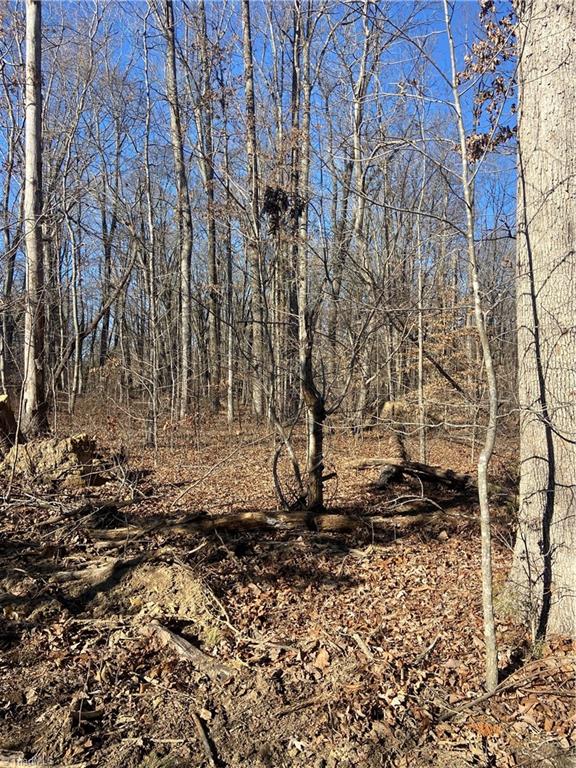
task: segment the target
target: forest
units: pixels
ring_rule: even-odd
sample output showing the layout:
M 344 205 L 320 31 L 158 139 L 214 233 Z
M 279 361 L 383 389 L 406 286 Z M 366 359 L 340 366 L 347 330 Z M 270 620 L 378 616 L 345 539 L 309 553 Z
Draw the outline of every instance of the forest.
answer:
M 576 4 L 563 0 L 0 0 L 0 768 L 376 768 L 570 768 L 576 756 Z

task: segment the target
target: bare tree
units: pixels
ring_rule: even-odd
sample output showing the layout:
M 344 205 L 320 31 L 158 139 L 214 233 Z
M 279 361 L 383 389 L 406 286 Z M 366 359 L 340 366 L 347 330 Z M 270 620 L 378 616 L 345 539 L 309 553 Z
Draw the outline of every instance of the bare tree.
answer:
M 24 212 L 24 236 L 26 251 L 26 298 L 24 348 L 25 354 L 23 392 L 22 428 L 29 435 L 40 434 L 48 431 L 48 411 L 45 389 L 44 325 L 44 277 L 42 247 L 42 108 L 41 69 L 41 4 L 39 0 L 26 0 L 26 97 Z
M 302 396 L 306 409 L 307 433 L 307 472 L 306 505 L 309 510 L 320 510 L 324 507 L 323 486 L 324 461 L 323 450 L 324 422 L 326 418 L 326 409 L 323 395 L 315 382 L 313 363 L 314 322 L 318 304 L 309 300 L 308 247 L 308 207 L 310 172 L 310 130 L 312 89 L 311 76 L 311 43 L 317 17 L 312 14 L 310 0 L 306 4 L 306 10 L 303 14 L 300 0 L 295 0 L 295 12 L 298 17 L 297 21 L 302 37 L 301 83 L 302 95 L 301 154 L 298 204 L 301 200 L 297 246 L 298 271 L 297 275 L 298 293 L 298 331 L 300 378 Z
M 262 299 L 260 225 L 259 182 L 256 130 L 253 53 L 252 48 L 252 34 L 250 16 L 250 0 L 242 0 L 243 52 L 246 124 L 246 141 L 248 180 L 250 200 L 250 212 L 246 235 L 246 243 L 251 280 L 252 342 L 251 359 L 254 372 L 252 394 L 253 409 L 256 416 L 261 417 L 264 411 L 263 365 L 263 312 Z
M 165 68 L 167 97 L 170 111 L 171 138 L 173 151 L 177 193 L 177 208 L 180 284 L 180 354 L 179 411 L 181 418 L 188 412 L 189 396 L 191 324 L 191 259 L 193 232 L 188 180 L 184 155 L 184 139 L 177 82 L 176 63 L 175 19 L 172 0 L 165 0 L 163 27 L 166 40 L 166 55 Z
M 498 664 L 493 601 L 491 525 L 488 495 L 488 466 L 493 453 L 496 436 L 498 404 L 498 394 L 491 347 L 487 330 L 480 286 L 475 239 L 474 177 L 470 172 L 464 119 L 458 83 L 454 41 L 451 28 L 450 7 L 448 0 L 444 0 L 444 10 L 451 66 L 451 83 L 453 102 L 457 120 L 461 160 L 461 179 L 463 196 L 466 213 L 466 241 L 474 304 L 474 313 L 477 333 L 482 350 L 484 367 L 489 391 L 489 414 L 484 443 L 478 459 L 478 488 L 480 511 L 482 554 L 482 595 L 484 618 L 484 633 L 486 653 L 486 686 L 490 691 L 495 689 L 498 683 Z
M 220 402 L 219 392 L 221 369 L 220 342 L 221 321 L 220 304 L 220 284 L 217 263 L 215 191 L 212 86 L 211 82 L 212 76 L 209 54 L 206 9 L 205 0 L 200 0 L 198 7 L 199 19 L 198 41 L 200 54 L 201 82 L 196 117 L 203 182 L 207 199 L 207 209 L 208 293 L 209 297 L 208 316 L 208 332 L 210 389 L 209 394 L 211 406 L 214 411 L 218 410 Z
M 149 308 L 151 336 L 149 340 L 149 358 L 150 362 L 149 383 L 149 408 L 147 420 L 147 443 L 153 447 L 157 447 L 158 425 L 158 416 L 160 408 L 160 378 L 159 374 L 160 354 L 160 333 L 158 311 L 156 254 L 156 231 L 154 217 L 150 152 L 150 139 L 152 106 L 150 88 L 148 44 L 148 13 L 144 20 L 143 50 L 144 58 L 144 70 L 146 94 L 145 137 L 144 146 L 145 186 L 147 229 L 147 257 L 145 261 L 145 269 L 148 286 Z

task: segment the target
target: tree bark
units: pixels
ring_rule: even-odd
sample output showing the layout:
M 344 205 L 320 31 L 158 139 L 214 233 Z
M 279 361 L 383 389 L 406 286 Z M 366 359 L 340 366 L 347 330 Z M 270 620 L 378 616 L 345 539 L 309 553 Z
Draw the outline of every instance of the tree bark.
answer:
M 263 320 L 259 212 L 258 167 L 256 129 L 252 42 L 249 0 L 243 0 L 242 5 L 244 82 L 247 129 L 246 140 L 248 163 L 248 179 L 250 194 L 250 214 L 246 235 L 249 265 L 250 269 L 252 321 L 252 360 L 253 376 L 252 401 L 254 413 L 258 417 L 262 417 L 264 406 L 263 375 Z
M 211 71 L 208 52 L 208 38 L 205 1 L 200 0 L 198 7 L 200 28 L 199 33 L 199 43 L 202 83 L 198 109 L 196 115 L 200 149 L 201 169 L 207 201 L 207 209 L 208 293 L 209 297 L 208 316 L 209 372 L 209 397 L 212 410 L 217 411 L 220 406 L 220 392 L 221 364 L 220 349 L 221 317 L 220 284 L 217 261 L 216 236 L 216 223 L 214 175 L 213 113 L 211 79 Z
M 373 43 L 373 31 L 368 19 L 368 2 L 365 0 L 363 6 L 363 45 L 358 76 L 354 86 L 353 101 L 353 131 L 352 135 L 353 179 L 356 196 L 356 201 L 353 220 L 353 230 L 356 248 L 356 261 L 368 272 L 368 244 L 366 234 L 365 161 L 363 157 L 362 135 L 363 131 L 365 100 L 373 72 L 369 64 L 369 56 Z M 360 382 L 355 404 L 353 428 L 355 433 L 362 435 L 365 413 L 368 402 L 370 385 L 371 321 L 368 321 L 365 330 L 365 336 L 360 349 L 359 366 Z M 360 297 L 361 305 L 364 297 Z
M 118 221 L 117 214 L 117 201 L 119 182 L 119 164 L 120 160 L 119 149 L 120 138 L 117 133 L 116 146 L 116 159 L 114 199 L 112 205 L 111 218 L 109 223 L 107 216 L 107 198 L 108 184 L 105 158 L 103 164 L 103 187 L 101 205 L 101 225 L 103 249 L 102 276 L 102 305 L 105 305 L 111 291 L 112 261 L 112 248 Z M 102 321 L 100 332 L 99 368 L 105 366 L 109 345 L 111 308 L 105 311 Z
M 150 155 L 150 141 L 152 108 L 149 69 L 147 16 L 144 23 L 144 38 L 143 42 L 144 64 L 144 74 L 146 94 L 146 105 L 144 151 L 147 227 L 148 240 L 145 266 L 149 307 L 149 335 L 148 342 L 149 352 L 150 376 L 146 433 L 146 444 L 157 449 L 158 439 L 158 418 L 160 407 L 160 331 L 158 319 L 158 293 L 156 262 L 156 233 L 154 217 Z
M 175 168 L 177 195 L 177 213 L 179 237 L 180 307 L 180 383 L 179 414 L 181 418 L 187 414 L 189 401 L 190 351 L 191 343 L 191 301 L 190 297 L 191 279 L 191 259 L 193 232 L 188 184 L 184 157 L 183 134 L 176 74 L 175 35 L 174 13 L 172 0 L 166 0 L 164 28 L 166 39 L 166 89 L 170 112 L 171 137 Z
M 510 595 L 532 625 L 534 636 L 541 637 L 559 632 L 576 636 L 576 409 L 575 401 L 576 385 L 576 263 L 574 239 L 576 216 L 576 149 L 573 138 L 573 128 L 576 117 L 576 72 L 574 46 L 576 23 L 576 6 L 570 1 L 529 0 L 519 22 L 522 50 L 520 70 L 519 163 L 517 261 L 517 302 L 521 465 L 519 525 L 509 583 Z
M 24 346 L 24 369 L 22 423 L 23 430 L 29 435 L 41 434 L 48 431 L 48 409 L 45 395 L 44 314 L 44 279 L 41 218 L 42 210 L 42 145 L 41 38 L 41 5 L 39 0 L 26 0 L 26 108 L 25 133 L 24 230 L 26 256 L 26 296 Z
M 229 146 L 230 140 L 228 116 L 228 105 L 224 83 L 224 76 L 221 69 L 218 73 L 218 82 L 220 89 L 220 102 L 223 125 L 223 152 L 224 182 L 226 206 L 226 213 L 224 219 L 224 245 L 226 272 L 226 302 L 225 306 L 226 340 L 227 420 L 228 424 L 233 424 L 235 413 L 234 390 L 234 350 L 235 334 L 233 301 L 234 297 L 232 229 L 233 201 L 231 190 L 230 159 Z

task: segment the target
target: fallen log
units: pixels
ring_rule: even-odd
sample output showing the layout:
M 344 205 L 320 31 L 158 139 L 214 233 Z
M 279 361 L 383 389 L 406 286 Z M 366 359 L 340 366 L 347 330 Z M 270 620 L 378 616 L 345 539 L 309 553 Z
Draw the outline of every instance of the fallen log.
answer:
M 148 526 L 130 525 L 114 529 L 92 529 L 91 534 L 93 540 L 98 541 L 131 543 L 153 532 L 161 531 L 189 535 L 227 532 L 236 533 L 251 530 L 304 530 L 324 532 L 347 533 L 367 527 L 375 531 L 386 532 L 413 525 L 434 521 L 434 516 L 440 517 L 451 514 L 432 500 L 419 498 L 402 502 L 387 513 L 372 516 L 336 513 L 312 514 L 304 511 L 280 513 L 255 511 L 213 516 L 206 515 L 170 520 L 156 521 Z M 451 507 L 464 500 L 461 496 L 442 504 L 447 507 Z
M 470 495 L 467 493 L 454 494 L 450 499 L 443 499 L 440 503 L 433 499 L 425 497 L 419 497 L 415 498 L 411 497 L 394 499 L 387 509 L 379 511 L 378 517 L 391 519 L 410 516 L 427 515 L 434 513 L 447 514 L 455 508 L 461 505 L 470 506 Z
M 443 485 L 454 490 L 471 492 L 475 490 L 475 485 L 472 478 L 469 474 L 459 473 L 453 470 L 392 457 L 385 457 L 381 458 L 372 458 L 356 460 L 349 465 L 358 470 L 364 470 L 376 468 L 381 468 L 381 482 L 375 484 L 375 490 L 382 490 L 391 482 L 401 479 L 403 475 L 407 475 Z
M 421 527 L 437 525 L 445 525 L 448 521 L 455 522 L 463 516 L 455 511 L 445 510 L 430 507 L 427 511 L 413 514 L 408 513 L 398 514 L 389 517 L 382 515 L 377 516 L 369 519 L 375 531 L 380 531 L 392 529 L 396 531 L 406 529 L 413 527 Z
M 272 528 L 279 525 L 279 520 L 270 513 L 256 511 L 252 512 L 241 512 L 234 514 L 211 516 L 204 513 L 172 519 L 162 518 L 154 518 L 143 525 L 129 524 L 120 528 L 102 529 L 92 528 L 91 533 L 93 539 L 103 541 L 132 541 L 146 535 L 162 530 L 183 534 L 196 533 L 225 530 L 247 530 L 263 528 Z

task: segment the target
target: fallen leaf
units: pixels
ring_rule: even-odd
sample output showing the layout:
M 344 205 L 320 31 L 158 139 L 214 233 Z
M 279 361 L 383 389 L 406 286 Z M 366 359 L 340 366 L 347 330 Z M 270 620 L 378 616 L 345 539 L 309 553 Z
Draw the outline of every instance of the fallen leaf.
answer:
M 313 663 L 315 667 L 321 670 L 324 670 L 328 668 L 330 664 L 330 658 L 328 653 L 326 649 L 322 648 L 317 655 Z

